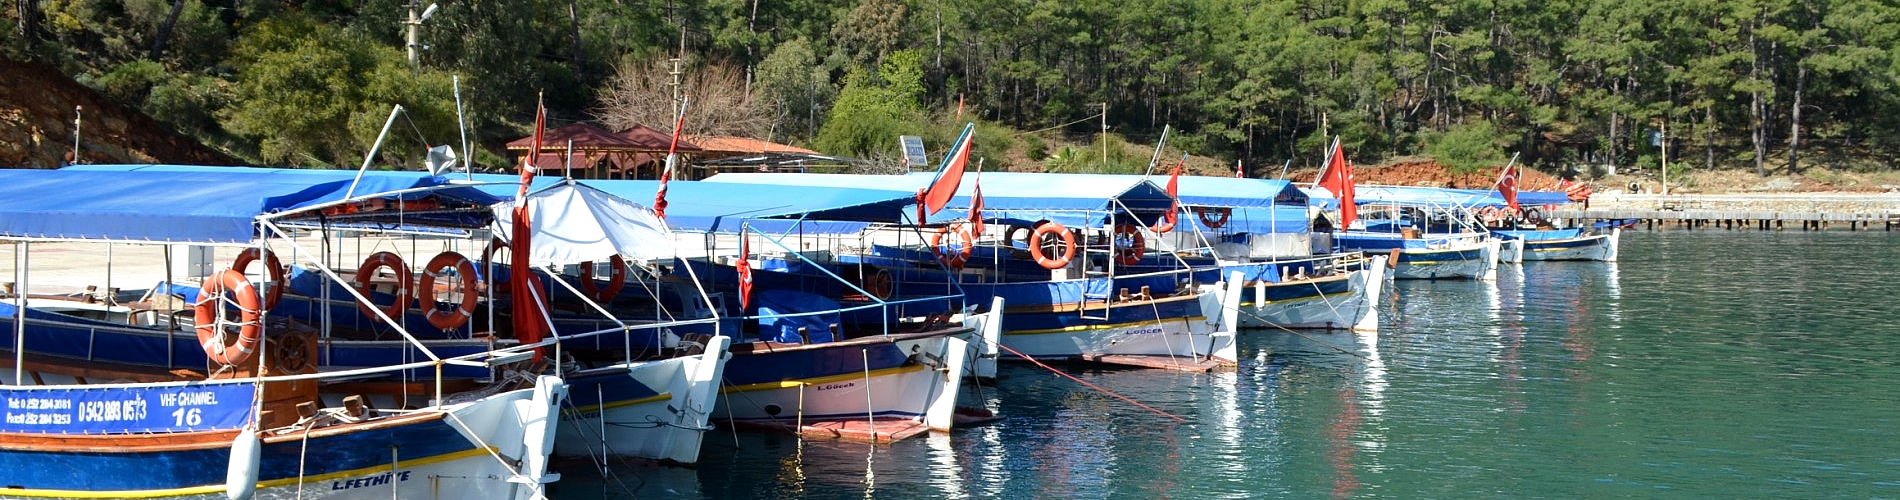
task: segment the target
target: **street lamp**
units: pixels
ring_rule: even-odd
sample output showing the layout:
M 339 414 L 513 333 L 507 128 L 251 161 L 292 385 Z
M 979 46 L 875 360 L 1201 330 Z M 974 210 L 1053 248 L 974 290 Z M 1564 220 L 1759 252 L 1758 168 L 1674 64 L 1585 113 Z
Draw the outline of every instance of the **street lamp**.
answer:
M 419 51 L 421 47 L 418 40 L 420 25 L 437 11 L 439 5 L 432 3 L 418 15 L 417 9 L 420 5 L 418 0 L 411 0 L 408 5 L 408 19 L 404 24 L 408 25 L 407 34 L 407 59 L 413 70 L 419 68 Z

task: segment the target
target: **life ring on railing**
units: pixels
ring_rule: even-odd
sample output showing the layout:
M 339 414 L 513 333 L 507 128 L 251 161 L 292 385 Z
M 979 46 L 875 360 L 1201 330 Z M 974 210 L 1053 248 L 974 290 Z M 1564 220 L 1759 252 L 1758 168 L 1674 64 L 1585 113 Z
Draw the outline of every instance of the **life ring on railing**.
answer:
M 478 283 L 474 264 L 463 255 L 451 250 L 437 255 L 430 260 L 423 269 L 418 281 L 416 296 L 423 300 L 426 319 L 431 325 L 443 330 L 450 330 L 463 326 L 473 315 L 478 297 Z M 435 304 L 437 274 L 447 268 L 453 268 L 459 277 L 462 295 L 460 302 L 455 308 L 445 311 Z
M 941 227 L 931 238 L 931 248 L 938 260 L 951 269 L 956 270 L 962 269 L 972 255 L 974 244 L 974 235 L 968 225 L 957 223 Z M 954 232 L 955 234 L 950 243 L 959 246 L 951 251 L 945 251 L 945 236 Z
M 1026 248 L 1029 244 L 1029 241 L 1034 232 L 1034 226 L 1029 226 L 1009 225 L 1005 231 L 1004 235 L 1005 241 L 1012 243 L 1021 241 Z
M 1500 215 L 1501 212 L 1498 207 L 1484 207 L 1479 209 L 1477 215 L 1484 225 L 1489 226 L 1495 226 L 1501 222 Z
M 255 288 L 242 273 L 228 268 L 214 274 L 205 281 L 194 308 L 195 332 L 204 351 L 211 360 L 222 365 L 236 365 L 247 361 L 256 351 L 261 339 L 261 312 L 259 296 Z M 224 343 L 221 321 L 224 292 L 231 292 L 240 311 L 239 332 L 235 343 L 229 344 Z
M 870 295 L 878 299 L 887 299 L 892 295 L 894 286 L 892 275 L 888 270 L 877 268 L 866 268 L 859 271 L 860 277 L 858 286 Z
M 359 311 L 367 317 L 378 320 L 375 310 L 379 310 L 391 320 L 400 321 L 409 304 L 409 295 L 412 282 L 411 271 L 400 257 L 392 252 L 382 251 L 369 256 L 358 269 L 356 276 L 356 290 L 366 299 L 358 304 Z M 394 290 L 396 297 L 394 302 L 387 306 L 375 306 L 371 300 L 373 288 L 370 282 L 376 271 L 384 266 L 392 269 L 396 278 Z
M 482 255 L 482 260 L 477 264 L 479 270 L 485 273 L 490 271 L 489 266 L 495 265 L 494 257 L 497 251 L 506 251 L 512 260 L 512 249 L 498 237 L 494 237 L 485 248 Z M 494 297 L 499 298 L 507 295 L 511 292 L 508 286 L 491 286 L 491 293 Z M 493 284 L 502 284 L 509 274 L 504 272 L 497 272 L 495 277 L 490 277 L 488 281 Z
M 594 262 L 589 261 L 580 263 L 580 289 L 596 302 L 604 304 L 612 300 L 623 288 L 625 284 L 626 264 L 622 256 L 615 254 L 610 259 L 611 270 L 608 278 L 609 282 L 604 289 L 598 288 L 594 282 Z
M 263 303 L 264 309 L 274 309 L 281 299 L 288 284 L 284 280 L 284 269 L 278 258 L 271 252 L 263 249 L 262 253 L 266 268 L 266 274 L 271 284 Z M 249 264 L 259 258 L 260 249 L 253 247 L 247 249 L 235 258 L 230 268 L 242 274 L 246 272 Z
M 1148 227 L 1149 230 L 1158 234 L 1162 234 L 1171 231 L 1176 225 L 1178 221 L 1178 206 L 1171 206 L 1170 208 L 1155 225 Z
M 1221 207 L 1222 208 L 1196 207 L 1193 209 L 1202 224 L 1210 229 L 1217 229 L 1224 226 L 1229 220 L 1232 212 L 1231 208 Z
M 1029 251 L 1038 264 L 1047 269 L 1060 269 L 1067 266 L 1076 253 L 1076 236 L 1059 223 L 1051 221 L 1037 227 L 1030 237 Z M 1060 239 L 1049 238 L 1049 234 L 1060 234 Z
M 1116 225 L 1113 237 L 1113 254 L 1118 264 L 1125 265 L 1133 265 L 1139 262 L 1145 252 L 1145 239 L 1136 225 L 1123 223 Z
M 1523 210 L 1522 214 L 1522 218 L 1528 222 L 1535 224 L 1544 222 L 1546 217 L 1544 211 L 1537 207 L 1530 207 Z

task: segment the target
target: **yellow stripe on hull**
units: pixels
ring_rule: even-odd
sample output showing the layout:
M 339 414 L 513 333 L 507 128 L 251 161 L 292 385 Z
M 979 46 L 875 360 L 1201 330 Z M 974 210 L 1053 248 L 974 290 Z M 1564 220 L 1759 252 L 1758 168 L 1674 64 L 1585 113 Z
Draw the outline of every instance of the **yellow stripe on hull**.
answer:
M 875 377 L 912 372 L 926 369 L 922 364 L 915 364 L 904 366 L 875 370 L 866 373 L 860 372 L 826 376 L 806 379 L 759 383 L 729 387 L 721 387 L 720 392 L 725 394 L 794 388 L 807 385 L 815 385 L 863 379 L 867 377 Z
M 669 400 L 673 397 L 670 391 L 653 396 L 625 401 L 616 402 L 602 405 L 593 405 L 577 407 L 563 410 L 563 414 L 572 414 L 594 412 L 602 410 Z
M 1172 318 L 1125 323 L 1110 325 L 1090 325 L 1074 326 L 1050 329 L 1007 331 L 1003 335 L 1029 335 L 1063 333 L 1082 331 L 1111 329 L 1171 323 L 1177 321 L 1206 321 L 1206 316 L 1195 316 L 1183 318 Z

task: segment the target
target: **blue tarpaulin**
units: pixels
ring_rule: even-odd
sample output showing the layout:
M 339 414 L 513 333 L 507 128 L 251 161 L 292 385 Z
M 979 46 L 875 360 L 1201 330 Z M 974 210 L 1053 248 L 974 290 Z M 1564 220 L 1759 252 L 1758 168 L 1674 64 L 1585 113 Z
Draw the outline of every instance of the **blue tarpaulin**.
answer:
M 787 185 L 754 185 L 697 181 L 673 181 L 668 184 L 666 223 L 673 231 L 737 233 L 743 223 L 767 234 L 856 234 L 873 222 L 897 222 L 904 206 L 910 203 L 910 196 L 881 190 Z M 651 205 L 658 187 L 658 180 L 580 180 L 582 184 L 644 206 Z M 475 174 L 475 181 L 497 183 L 480 187 L 492 194 L 512 199 L 518 186 L 519 176 L 491 174 Z M 534 187 L 538 189 L 558 183 L 561 178 L 542 176 L 535 179 Z
M 832 341 L 831 326 L 840 324 L 839 306 L 837 302 L 815 294 L 792 290 L 754 290 L 753 297 L 757 302 L 761 340 L 791 343 L 824 343 Z M 832 311 L 820 314 L 780 317 L 771 317 L 782 314 L 794 314 L 818 311 Z M 806 331 L 802 338 L 798 331 L 802 328 Z
M 1150 223 L 1174 203 L 1156 182 L 1144 181 L 1137 176 L 1096 176 L 1003 172 L 985 172 L 980 175 L 986 217 L 1055 221 L 1069 227 L 1100 227 L 1106 224 L 1111 213 L 1122 212 L 1124 206 L 1145 223 Z M 914 200 L 917 191 L 933 178 L 935 172 L 920 172 L 909 175 L 868 175 L 777 173 L 729 173 L 717 175 L 705 181 L 761 185 L 850 187 L 857 189 L 876 189 Z M 966 217 L 980 174 L 967 172 L 962 179 L 956 196 L 927 222 L 941 223 Z M 914 218 L 916 207 L 912 205 L 904 212 Z
M 85 165 L 56 170 L 0 170 L 0 237 L 135 242 L 167 242 L 213 244 L 243 244 L 256 237 L 254 221 L 259 216 L 341 201 L 357 172 L 344 171 L 162 165 Z M 425 172 L 367 172 L 354 190 L 355 196 L 442 185 L 444 181 Z M 415 200 L 437 193 L 481 205 L 498 201 L 476 190 L 450 190 L 433 193 L 409 193 L 400 197 Z

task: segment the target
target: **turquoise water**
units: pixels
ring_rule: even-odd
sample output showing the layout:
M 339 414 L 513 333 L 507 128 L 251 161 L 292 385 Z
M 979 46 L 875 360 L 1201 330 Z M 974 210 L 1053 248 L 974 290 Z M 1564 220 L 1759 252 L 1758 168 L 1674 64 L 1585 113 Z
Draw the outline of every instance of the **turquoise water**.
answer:
M 1239 371 L 1212 375 L 1138 370 L 1076 370 L 1082 378 L 1187 420 L 1180 422 L 1102 395 L 1032 366 L 1005 366 L 999 383 L 979 396 L 1007 416 L 999 423 L 885 446 L 817 441 L 725 430 L 709 437 L 701 464 L 693 469 L 613 462 L 605 480 L 590 461 L 562 462 L 555 498 L 959 498 L 1307 498 L 1334 497 L 1439 498 L 1900 498 L 1900 235 L 1888 233 L 1659 232 L 1626 232 L 1621 263 L 1535 262 L 1502 271 L 1498 283 L 1397 281 L 1382 312 L 1383 328 L 1377 335 L 1245 331 Z

